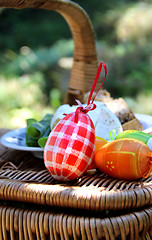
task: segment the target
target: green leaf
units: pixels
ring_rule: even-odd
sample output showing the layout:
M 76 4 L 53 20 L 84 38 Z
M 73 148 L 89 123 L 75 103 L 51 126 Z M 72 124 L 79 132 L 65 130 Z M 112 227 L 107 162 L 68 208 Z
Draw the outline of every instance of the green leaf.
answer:
M 27 124 L 26 135 L 26 145 L 30 147 L 39 147 L 39 146 L 43 148 L 44 147 L 49 134 L 50 134 L 51 131 L 50 126 L 50 122 L 53 116 L 52 114 L 46 114 L 42 120 L 38 122 L 35 119 L 31 118 L 26 120 Z
M 38 143 L 40 147 L 44 148 L 47 140 L 49 138 L 47 137 L 41 137 L 43 138 L 39 138 Z
M 44 118 L 41 121 L 37 122 L 34 123 L 27 127 L 27 132 L 29 136 L 35 139 L 37 139 L 43 136 L 48 128 L 50 128 L 50 122 L 53 116 L 52 114 L 46 114 Z
M 35 139 L 31 138 L 26 132 L 26 145 L 29 147 L 39 147 L 39 145 L 37 139 Z

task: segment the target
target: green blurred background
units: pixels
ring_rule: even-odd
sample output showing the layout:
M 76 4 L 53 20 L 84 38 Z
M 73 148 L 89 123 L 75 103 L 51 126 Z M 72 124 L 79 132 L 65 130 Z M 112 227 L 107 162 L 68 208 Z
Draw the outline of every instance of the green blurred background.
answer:
M 51 11 L 32 9 L 14 10 L 16 9 L 0 9 L 0 127 L 9 128 L 16 128 L 25 126 L 25 119 L 33 117 L 40 121 L 44 115 L 49 112 L 53 113 L 58 106 L 62 104 L 68 83 L 69 76 L 72 64 L 73 48 L 73 43 L 70 30 L 66 22 L 58 13 Z M 152 1 L 126 0 L 95 0 L 91 1 L 77 0 L 76 2 L 85 9 L 91 19 L 94 30 L 99 62 L 104 61 L 108 67 L 108 76 L 104 86 L 109 91 L 114 98 L 123 97 L 134 112 L 139 113 L 152 114 L 152 109 L 151 105 L 152 101 Z

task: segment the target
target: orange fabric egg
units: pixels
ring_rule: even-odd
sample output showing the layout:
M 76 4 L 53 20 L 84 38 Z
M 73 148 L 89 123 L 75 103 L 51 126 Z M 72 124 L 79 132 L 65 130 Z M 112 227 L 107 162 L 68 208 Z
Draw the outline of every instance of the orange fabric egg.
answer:
M 138 140 L 132 139 L 119 139 L 106 144 L 98 150 L 96 154 L 95 155 L 95 162 L 97 167 L 103 172 L 107 174 L 112 177 L 129 180 L 132 180 L 140 178 L 145 176 L 151 172 L 152 153 L 150 151 L 146 144 L 145 144 Z

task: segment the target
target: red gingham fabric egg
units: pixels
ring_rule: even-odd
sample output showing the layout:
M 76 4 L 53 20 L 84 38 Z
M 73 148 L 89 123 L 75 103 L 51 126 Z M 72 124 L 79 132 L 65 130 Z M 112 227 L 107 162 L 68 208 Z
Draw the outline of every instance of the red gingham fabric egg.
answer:
M 77 178 L 81 176 L 85 172 L 92 161 L 94 156 L 95 144 L 95 130 L 94 125 L 90 117 L 84 112 L 80 110 L 77 114 L 77 121 L 76 119 L 75 112 L 69 114 L 62 119 L 55 127 L 50 134 L 46 143 L 44 150 L 44 162 L 47 169 L 54 178 L 58 180 L 65 181 L 69 181 Z
M 93 123 L 91 119 L 87 114 L 88 111 L 94 110 L 97 106 L 93 103 L 96 96 L 104 82 L 107 74 L 107 69 L 105 63 L 100 63 L 99 67 L 92 86 L 88 100 L 88 105 L 84 108 L 80 102 L 76 100 L 79 106 L 74 113 L 69 114 L 60 121 L 51 132 L 45 145 L 44 150 L 44 162 L 46 167 L 53 177 L 58 180 L 65 181 L 69 181 L 75 179 L 79 177 L 86 171 L 88 167 L 92 162 L 94 156 L 95 148 L 95 128 Z M 103 81 L 95 95 L 92 101 L 91 100 L 94 91 L 99 78 L 100 73 L 102 69 L 103 66 L 105 71 L 105 76 Z

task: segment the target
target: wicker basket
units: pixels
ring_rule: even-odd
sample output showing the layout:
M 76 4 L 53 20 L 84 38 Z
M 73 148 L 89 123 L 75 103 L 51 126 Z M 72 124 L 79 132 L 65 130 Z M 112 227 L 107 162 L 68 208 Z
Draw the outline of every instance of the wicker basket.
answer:
M 69 183 L 60 183 L 53 179 L 47 171 L 44 166 L 43 160 L 35 158 L 31 153 L 27 152 L 13 150 L 0 146 L 0 239 L 25 239 L 29 240 L 38 239 L 91 239 L 95 240 L 100 239 L 123 239 L 121 240 L 130 239 L 134 240 L 145 239 L 152 239 L 152 174 L 146 179 L 141 179 L 137 181 L 126 181 L 113 179 L 98 171 L 95 175 L 85 175 L 78 179 Z M 7 0 L 0 0 L 0 6 L 10 8 L 25 8 L 29 7 L 36 8 L 42 8 L 59 12 L 66 20 L 71 30 L 74 42 L 74 62 L 67 92 L 67 102 L 71 104 L 76 98 L 81 100 L 82 93 L 89 91 L 93 80 L 97 70 L 97 56 L 95 47 L 94 34 L 91 23 L 87 15 L 79 5 L 67 0 L 51 0 L 47 1 L 41 0 L 27 0 L 23 1 Z M 0 129 L 0 136 L 8 130 Z

